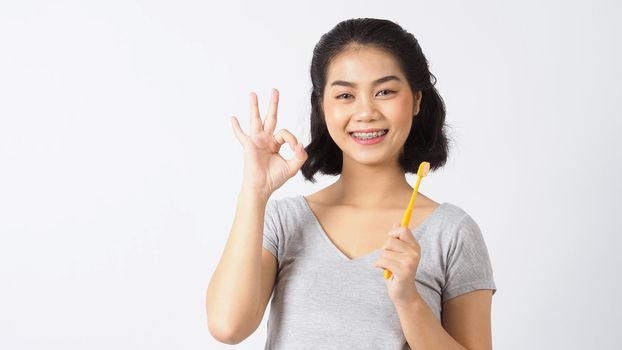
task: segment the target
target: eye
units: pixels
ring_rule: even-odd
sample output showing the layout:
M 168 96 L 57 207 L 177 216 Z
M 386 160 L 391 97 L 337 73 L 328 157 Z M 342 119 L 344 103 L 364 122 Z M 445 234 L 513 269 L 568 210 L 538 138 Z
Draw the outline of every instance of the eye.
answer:
M 351 94 L 345 93 L 337 96 L 335 97 L 338 99 L 345 99 L 341 97 L 343 96 L 352 96 Z M 395 91 L 386 89 L 379 91 L 382 92 L 387 92 L 387 94 L 391 94 L 396 92 Z
M 384 90 L 379 91 L 381 92 L 386 91 L 386 92 L 395 93 L 395 91 L 386 89 Z

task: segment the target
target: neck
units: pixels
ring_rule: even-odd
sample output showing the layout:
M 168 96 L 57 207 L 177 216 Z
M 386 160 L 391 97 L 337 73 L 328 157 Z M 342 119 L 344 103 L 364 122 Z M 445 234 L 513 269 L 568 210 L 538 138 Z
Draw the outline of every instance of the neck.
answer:
M 404 171 L 400 167 L 396 157 L 391 164 L 386 163 L 382 164 L 362 164 L 345 157 L 340 178 L 331 186 L 334 200 L 338 203 L 359 208 L 382 209 L 380 208 L 393 209 L 405 207 L 410 199 L 413 189 L 407 182 Z

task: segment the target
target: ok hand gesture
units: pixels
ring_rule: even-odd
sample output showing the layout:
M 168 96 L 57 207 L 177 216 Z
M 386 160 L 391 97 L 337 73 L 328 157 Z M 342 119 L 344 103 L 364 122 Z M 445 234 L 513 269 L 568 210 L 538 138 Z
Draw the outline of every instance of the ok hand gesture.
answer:
M 244 164 L 243 189 L 259 192 L 269 197 L 272 193 L 297 173 L 308 157 L 303 145 L 297 142 L 297 138 L 286 129 L 282 129 L 273 135 L 276 126 L 279 94 L 277 89 L 273 89 L 267 116 L 262 123 L 259 112 L 257 95 L 252 91 L 249 96 L 251 113 L 250 120 L 250 130 L 248 134 L 243 132 L 236 117 L 232 116 L 231 121 L 235 135 L 244 148 Z M 286 141 L 294 153 L 294 158 L 287 160 L 282 157 L 279 153 L 280 148 Z

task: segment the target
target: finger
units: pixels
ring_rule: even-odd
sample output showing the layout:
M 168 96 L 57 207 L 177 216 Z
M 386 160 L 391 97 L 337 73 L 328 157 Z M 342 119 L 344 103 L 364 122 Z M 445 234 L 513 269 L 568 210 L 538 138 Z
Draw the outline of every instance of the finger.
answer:
M 249 96 L 250 110 L 250 122 L 251 128 L 250 133 L 258 133 L 262 130 L 262 125 L 261 118 L 259 113 L 258 100 L 256 93 L 251 92 Z
M 285 129 L 281 129 L 274 137 L 275 141 L 278 143 L 279 147 L 287 142 L 294 153 L 294 158 L 287 160 L 288 167 L 290 171 L 290 176 L 295 175 L 298 170 L 302 167 L 308 156 L 302 144 L 299 144 L 295 136 Z
M 393 278 L 397 279 L 397 275 L 400 275 L 402 271 L 402 267 L 394 260 L 389 258 L 383 257 L 380 258 L 374 262 L 373 266 L 376 267 L 391 271 L 393 276 Z
M 394 237 L 389 237 L 385 242 L 381 249 L 384 251 L 390 251 L 402 253 L 408 252 L 414 249 L 411 245 L 411 244 L 407 242 Z
M 401 253 L 397 252 L 385 251 L 380 256 L 378 260 L 383 262 L 393 273 L 400 272 L 400 271 L 404 272 L 406 267 L 408 266 L 408 262 L 409 258 L 408 254 Z
M 239 122 L 235 116 L 231 116 L 230 119 L 234 133 L 235 136 L 238 140 L 243 146 L 247 145 L 248 141 L 247 136 L 240 127 Z
M 293 159 L 291 159 L 287 160 L 287 163 L 290 170 L 290 174 L 291 176 L 295 175 L 305 162 L 307 160 L 308 156 L 302 144 L 297 144 Z
M 279 146 L 283 145 L 286 141 L 288 143 L 292 151 L 296 151 L 295 147 L 298 143 L 296 137 L 287 130 L 285 129 L 281 129 L 278 133 L 274 135 L 274 139 L 279 145 Z
M 269 134 L 273 134 L 276 126 L 277 118 L 278 106 L 279 98 L 279 94 L 278 90 L 273 88 L 272 91 L 269 108 L 263 126 L 263 130 L 269 133 Z
M 402 272 L 405 275 L 412 271 L 416 271 L 418 266 L 418 262 L 419 258 L 415 255 L 410 254 L 406 253 L 402 253 L 389 251 L 383 251 L 379 258 L 387 262 L 389 268 L 392 273 L 398 273 Z
M 417 241 L 416 240 L 409 228 L 398 226 L 400 227 L 392 227 L 388 232 L 389 237 L 394 237 L 399 239 L 403 241 L 412 243 Z
M 405 256 L 406 256 L 405 253 L 399 252 L 394 251 L 384 250 L 381 255 L 382 258 L 400 263 L 404 260 Z

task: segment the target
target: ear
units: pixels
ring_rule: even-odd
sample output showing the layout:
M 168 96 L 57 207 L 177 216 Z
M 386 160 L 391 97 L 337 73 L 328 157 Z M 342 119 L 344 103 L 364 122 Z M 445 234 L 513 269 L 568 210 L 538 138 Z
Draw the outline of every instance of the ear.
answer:
M 422 98 L 422 94 L 421 90 L 417 90 L 414 95 L 414 107 L 413 116 L 415 116 L 419 114 L 420 110 L 420 106 Z

